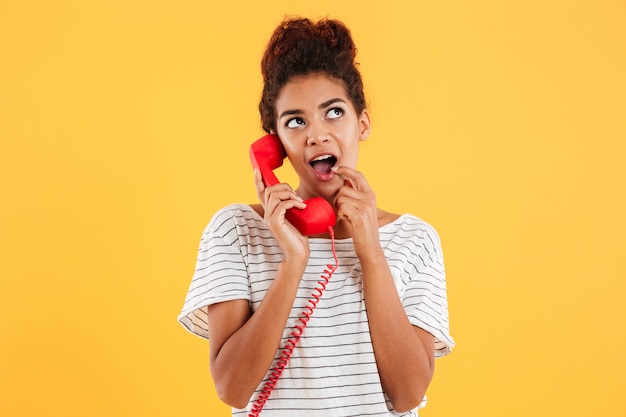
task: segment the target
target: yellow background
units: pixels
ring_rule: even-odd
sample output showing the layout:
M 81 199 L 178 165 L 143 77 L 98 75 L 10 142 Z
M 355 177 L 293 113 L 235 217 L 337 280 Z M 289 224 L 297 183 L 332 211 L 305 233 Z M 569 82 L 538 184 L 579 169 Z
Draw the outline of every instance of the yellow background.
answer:
M 213 212 L 227 203 L 255 201 L 247 152 L 249 142 L 261 135 L 256 107 L 261 89 L 259 59 L 271 31 L 286 13 L 344 19 L 356 39 L 374 126 L 372 137 L 363 145 L 360 166 L 375 189 L 381 208 L 412 212 L 433 224 L 440 232 L 446 257 L 452 333 L 458 345 L 450 357 L 439 360 L 424 416 L 568 416 L 625 417 L 624 377 L 626 370 L 626 4 L 622 1 L 502 1 L 342 2 L 244 1 L 0 0 L 0 416 L 228 416 L 230 411 L 215 396 L 207 365 L 207 343 L 186 333 L 176 321 L 192 274 L 200 235 Z M 281 178 L 294 182 L 292 173 L 285 168 Z

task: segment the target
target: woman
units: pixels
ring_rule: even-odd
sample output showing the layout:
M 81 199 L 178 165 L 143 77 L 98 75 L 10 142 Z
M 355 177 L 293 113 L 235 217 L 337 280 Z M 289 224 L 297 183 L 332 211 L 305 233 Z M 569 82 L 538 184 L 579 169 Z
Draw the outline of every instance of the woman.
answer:
M 434 357 L 447 354 L 455 344 L 449 334 L 443 257 L 437 234 L 429 225 L 410 214 L 397 215 L 377 208 L 375 194 L 362 173 L 356 170 L 360 141 L 367 140 L 371 127 L 360 74 L 355 63 L 356 49 L 348 29 L 339 21 L 294 19 L 284 21 L 273 33 L 262 60 L 264 91 L 259 107 L 264 130 L 278 136 L 300 180 L 295 191 L 287 183 L 265 187 L 258 170 L 254 174 L 260 205 L 233 204 L 216 213 L 203 235 L 195 273 L 179 320 L 192 332 L 210 340 L 210 367 L 219 397 L 233 408 L 233 415 L 255 415 L 262 408 L 266 416 L 416 416 L 434 371 Z M 317 196 L 326 199 L 338 213 L 333 238 L 328 234 L 304 236 L 285 219 L 286 210 L 305 207 L 304 200 Z M 315 290 L 326 266 L 337 254 L 338 265 L 278 381 L 272 381 L 272 369 Z M 265 403 L 263 389 L 276 384 Z

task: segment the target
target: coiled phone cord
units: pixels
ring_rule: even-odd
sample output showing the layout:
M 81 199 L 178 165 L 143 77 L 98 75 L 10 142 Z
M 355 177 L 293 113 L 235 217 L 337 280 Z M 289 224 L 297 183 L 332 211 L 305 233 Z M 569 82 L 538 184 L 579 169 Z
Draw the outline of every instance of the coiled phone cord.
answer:
M 325 269 L 315 290 L 301 314 L 301 316 L 298 320 L 301 324 L 297 324 L 291 333 L 292 337 L 287 340 L 277 361 L 275 366 L 272 370 L 269 378 L 266 382 L 260 394 L 247 417 L 257 417 L 261 412 L 270 395 L 278 381 L 300 339 L 328 283 L 338 266 L 338 260 L 335 248 L 334 232 L 331 226 L 328 228 L 331 239 L 331 244 L 335 265 L 327 264 L 327 269 Z

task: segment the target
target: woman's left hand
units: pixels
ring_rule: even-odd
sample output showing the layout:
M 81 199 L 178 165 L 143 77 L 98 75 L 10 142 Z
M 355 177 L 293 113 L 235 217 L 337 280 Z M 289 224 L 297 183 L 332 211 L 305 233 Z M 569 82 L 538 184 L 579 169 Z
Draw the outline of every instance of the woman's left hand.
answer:
M 350 227 L 356 253 L 359 258 L 367 256 L 379 247 L 378 218 L 378 211 L 376 203 L 376 195 L 361 172 L 349 167 L 341 166 L 333 168 L 333 171 L 345 179 L 345 184 L 339 191 L 334 202 L 337 212 L 339 220 L 345 220 Z

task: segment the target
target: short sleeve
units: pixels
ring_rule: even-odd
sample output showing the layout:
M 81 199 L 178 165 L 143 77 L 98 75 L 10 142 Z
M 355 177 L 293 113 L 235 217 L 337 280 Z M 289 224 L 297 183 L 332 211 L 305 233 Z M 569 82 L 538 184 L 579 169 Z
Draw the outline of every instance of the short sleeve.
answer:
M 407 271 L 409 279 L 402 298 L 404 308 L 411 323 L 431 333 L 435 338 L 435 357 L 441 357 L 450 353 L 455 344 L 450 334 L 445 271 L 441 246 L 438 235 L 432 227 L 428 226 L 420 239 L 420 243 L 415 249 L 415 255 L 414 262 L 410 264 Z
M 203 338 L 208 338 L 206 306 L 221 302 L 239 299 L 250 300 L 247 269 L 245 261 L 241 248 L 240 229 L 237 224 L 236 218 L 231 209 L 225 208 L 215 214 L 204 231 L 200 242 L 194 275 L 188 290 L 182 311 L 178 317 L 178 321 L 190 332 Z

